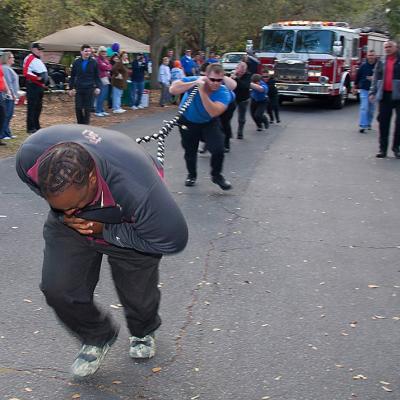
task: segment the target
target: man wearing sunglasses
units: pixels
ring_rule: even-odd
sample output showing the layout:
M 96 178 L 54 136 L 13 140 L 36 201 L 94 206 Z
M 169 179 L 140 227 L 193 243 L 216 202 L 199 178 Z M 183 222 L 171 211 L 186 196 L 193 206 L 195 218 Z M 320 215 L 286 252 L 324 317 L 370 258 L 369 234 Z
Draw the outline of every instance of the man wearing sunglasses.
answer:
M 224 136 L 220 128 L 220 124 L 218 118 L 227 108 L 232 99 L 232 95 L 228 92 L 236 88 L 236 82 L 232 79 L 224 75 L 224 70 L 220 64 L 210 64 L 206 70 L 205 76 L 200 76 L 188 77 L 173 82 L 170 88 L 170 93 L 174 95 L 185 93 L 181 103 L 184 103 L 194 87 L 198 86 L 199 90 L 189 107 L 184 112 L 182 118 L 182 123 L 179 129 L 182 137 L 182 145 L 185 152 L 184 156 L 188 173 L 185 185 L 189 187 L 196 185 L 197 173 L 197 153 L 200 140 L 204 140 L 211 155 L 210 166 L 211 164 L 211 176 L 212 182 L 216 184 L 223 190 L 228 190 L 232 188 L 231 183 L 225 179 L 222 174 L 224 155 Z
M 16 161 L 16 167 L 19 177 L 36 193 L 48 202 L 50 209 L 44 228 L 45 245 L 41 288 L 49 304 L 66 327 L 82 341 L 82 346 L 72 366 L 72 375 L 77 378 L 85 378 L 95 373 L 106 354 L 117 337 L 119 329 L 109 314 L 101 310 L 93 301 L 93 294 L 99 279 L 102 256 L 107 255 L 117 293 L 124 310 L 130 336 L 129 356 L 135 359 L 143 359 L 153 357 L 155 353 L 154 331 L 162 324 L 158 313 L 160 294 L 158 287 L 158 268 L 162 255 L 175 253 L 184 249 L 188 236 L 187 226 L 183 216 L 160 176 L 156 165 L 152 158 L 128 136 L 114 131 L 82 125 L 59 125 L 40 130 L 26 140 L 19 149 Z

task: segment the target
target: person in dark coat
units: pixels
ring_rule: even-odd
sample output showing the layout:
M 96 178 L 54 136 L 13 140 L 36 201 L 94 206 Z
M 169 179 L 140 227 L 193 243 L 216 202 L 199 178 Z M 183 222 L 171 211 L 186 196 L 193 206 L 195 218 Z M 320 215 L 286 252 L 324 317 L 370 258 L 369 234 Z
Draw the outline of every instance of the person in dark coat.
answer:
M 160 292 L 158 287 L 159 265 L 162 255 L 177 253 L 185 248 L 188 238 L 188 229 L 182 214 L 160 175 L 157 162 L 129 137 L 119 132 L 95 127 L 79 125 L 56 125 L 36 132 L 23 143 L 16 156 L 16 168 L 20 179 L 49 204 L 50 208 L 43 230 L 45 243 L 41 288 L 47 302 L 68 330 L 81 341 L 82 346 L 72 366 L 73 377 L 84 378 L 95 373 L 118 335 L 119 327 L 112 319 L 110 313 L 103 311 L 94 302 L 94 291 L 98 283 L 103 254 L 107 256 L 118 295 L 123 308 L 130 336 L 129 356 L 135 359 L 143 359 L 153 357 L 155 353 L 155 332 L 161 324 L 159 314 Z

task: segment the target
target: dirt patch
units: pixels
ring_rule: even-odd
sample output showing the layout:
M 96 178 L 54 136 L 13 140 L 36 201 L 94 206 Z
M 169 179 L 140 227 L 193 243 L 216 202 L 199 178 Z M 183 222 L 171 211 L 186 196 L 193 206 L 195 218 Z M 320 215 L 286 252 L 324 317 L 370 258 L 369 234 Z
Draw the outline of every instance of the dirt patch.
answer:
M 76 123 L 74 104 L 74 99 L 69 96 L 65 93 L 54 93 L 48 94 L 46 93 L 44 98 L 42 114 L 40 120 L 42 128 L 58 124 L 63 124 Z M 152 90 L 150 93 L 150 102 L 149 107 L 144 109 L 132 110 L 128 107 L 122 107 L 128 111 L 122 114 L 112 114 L 111 109 L 108 117 L 96 117 L 93 113 L 91 117 L 91 125 L 95 126 L 106 127 L 131 120 L 140 117 L 156 113 L 165 110 L 158 105 L 160 95 L 158 90 Z M 12 133 L 18 137 L 11 140 L 4 140 L 7 146 L 0 146 L 0 158 L 14 155 L 22 143 L 28 136 L 26 132 L 26 105 L 19 105 L 15 107 L 14 117 L 11 122 Z

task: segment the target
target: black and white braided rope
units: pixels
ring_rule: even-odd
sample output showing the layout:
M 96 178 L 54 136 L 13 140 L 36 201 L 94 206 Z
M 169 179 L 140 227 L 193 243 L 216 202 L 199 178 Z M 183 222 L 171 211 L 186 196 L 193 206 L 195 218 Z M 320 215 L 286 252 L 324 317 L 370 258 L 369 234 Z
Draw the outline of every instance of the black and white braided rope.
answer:
M 146 136 L 135 139 L 138 144 L 145 142 L 149 142 L 152 140 L 158 140 L 157 159 L 162 166 L 164 166 L 165 154 L 165 138 L 167 137 L 174 127 L 179 125 L 182 116 L 192 102 L 194 97 L 198 91 L 198 86 L 195 86 L 188 96 L 181 108 L 179 109 L 178 113 L 172 120 L 168 121 L 164 121 L 163 127 L 156 133 L 150 136 Z

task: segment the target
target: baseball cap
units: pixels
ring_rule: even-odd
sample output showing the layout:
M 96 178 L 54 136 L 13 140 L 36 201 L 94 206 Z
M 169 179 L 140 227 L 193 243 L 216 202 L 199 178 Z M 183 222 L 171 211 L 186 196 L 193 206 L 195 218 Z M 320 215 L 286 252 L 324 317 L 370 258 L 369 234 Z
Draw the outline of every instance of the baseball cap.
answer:
M 44 50 L 44 47 L 39 43 L 33 43 L 31 46 L 31 48 L 37 48 L 39 50 Z

